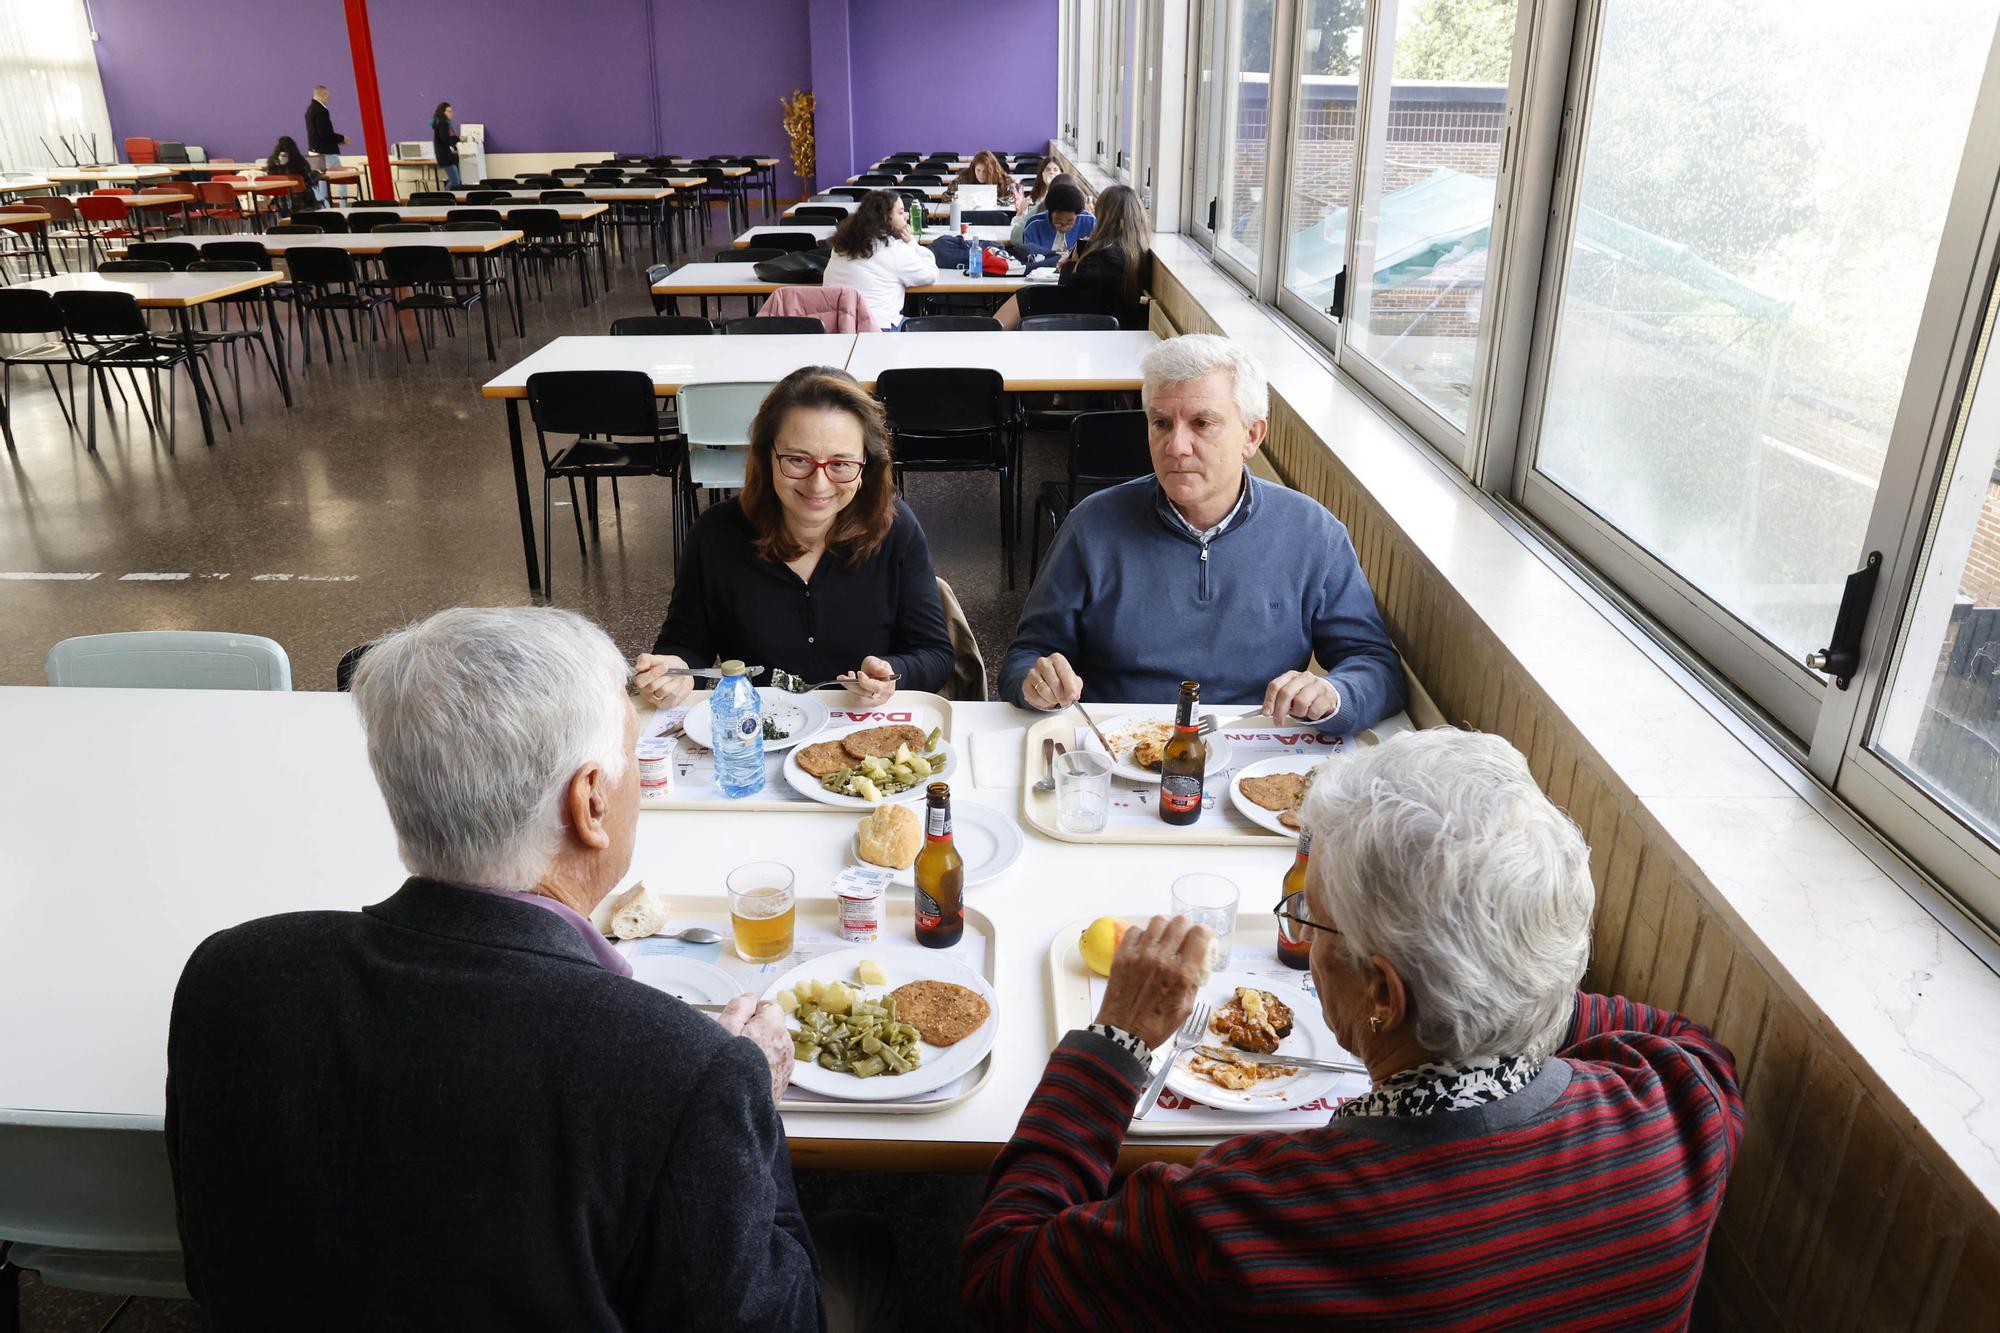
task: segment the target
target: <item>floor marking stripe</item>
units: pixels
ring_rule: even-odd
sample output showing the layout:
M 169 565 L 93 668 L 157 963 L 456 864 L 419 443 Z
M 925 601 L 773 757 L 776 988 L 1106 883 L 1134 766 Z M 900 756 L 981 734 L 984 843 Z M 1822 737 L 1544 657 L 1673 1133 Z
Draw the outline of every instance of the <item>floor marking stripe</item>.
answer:
M 132 572 L 121 575 L 119 581 L 181 581 L 189 579 L 191 575 L 186 572 Z
M 102 573 L 60 572 L 26 572 L 0 571 L 0 580 L 9 581 L 88 581 L 100 578 Z

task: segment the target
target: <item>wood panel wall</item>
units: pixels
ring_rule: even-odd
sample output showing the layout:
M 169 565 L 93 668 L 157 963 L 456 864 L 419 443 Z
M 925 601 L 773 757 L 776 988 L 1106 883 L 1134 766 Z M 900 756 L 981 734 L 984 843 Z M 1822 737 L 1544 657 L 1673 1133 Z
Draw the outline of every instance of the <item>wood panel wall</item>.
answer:
M 1734 1051 L 1746 1106 L 1745 1135 L 1707 1262 L 1699 1324 L 1724 1329 L 2000 1330 L 2000 1220 L 1962 1176 L 1943 1177 L 1853 1073 L 1854 1052 L 1821 1033 L 1710 908 L 1700 875 L 1489 630 L 1275 390 L 1265 455 L 1285 483 L 1320 500 L 1347 525 L 1397 647 L 1450 721 L 1503 735 L 1525 754 L 1543 790 L 1573 817 L 1588 838 L 1599 899 L 1587 986 L 1684 1013 L 1714 1031 Z M 1151 320 L 1156 332 L 1223 332 L 1169 273 L 1155 271 Z

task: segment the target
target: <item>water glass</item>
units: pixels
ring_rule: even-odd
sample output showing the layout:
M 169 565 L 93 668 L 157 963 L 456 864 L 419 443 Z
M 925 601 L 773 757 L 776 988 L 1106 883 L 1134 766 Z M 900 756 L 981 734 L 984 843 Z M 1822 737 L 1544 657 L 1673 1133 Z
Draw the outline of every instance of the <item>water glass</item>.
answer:
M 1172 914 L 1188 917 L 1194 923 L 1208 927 L 1216 938 L 1213 967 L 1218 970 L 1227 967 L 1231 953 L 1235 920 L 1240 895 L 1237 886 L 1227 878 L 1212 874 L 1191 874 L 1178 878 L 1172 885 Z
M 1073 835 L 1100 833 L 1108 822 L 1112 760 L 1098 752 L 1070 751 L 1055 757 L 1051 767 L 1055 788 L 1058 830 Z
M 796 909 L 793 871 L 781 862 L 749 862 L 731 871 L 726 880 L 735 950 L 745 962 L 769 964 L 793 953 Z

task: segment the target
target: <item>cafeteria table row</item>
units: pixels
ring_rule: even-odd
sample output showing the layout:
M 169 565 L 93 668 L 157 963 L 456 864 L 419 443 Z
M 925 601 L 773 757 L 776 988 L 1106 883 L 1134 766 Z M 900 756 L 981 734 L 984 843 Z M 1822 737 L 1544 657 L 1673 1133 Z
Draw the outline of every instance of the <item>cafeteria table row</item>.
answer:
M 1012 331 L 997 333 L 895 333 L 637 337 L 577 336 L 557 338 L 489 380 L 482 388 L 482 397 L 504 400 L 524 558 L 531 593 L 540 594 L 542 587 L 521 416 L 530 375 L 554 371 L 640 370 L 651 377 L 657 397 L 671 396 L 686 384 L 740 381 L 773 382 L 802 367 L 820 365 L 843 368 L 870 390 L 881 371 L 894 368 L 989 367 L 1000 372 L 1008 392 L 1135 391 L 1141 386 L 1141 358 L 1158 340 L 1151 331 Z
M 266 692 L 0 687 L 0 724 L 15 760 L 0 771 L 0 826 L 10 873 L 0 880 L 0 988 L 12 998 L 7 1060 L 0 1061 L 0 1122 L 79 1124 L 145 1130 L 163 1125 L 167 1025 L 176 981 L 192 950 L 211 933 L 270 913 L 355 909 L 390 896 L 406 876 L 350 696 L 329 691 Z M 982 1171 L 1013 1132 L 1056 1039 L 1049 966 L 1057 934 L 1100 914 L 1140 918 L 1168 910 L 1173 879 L 1197 870 L 1222 874 L 1241 886 L 1243 919 L 1267 913 L 1295 851 L 1282 839 L 1255 845 L 1086 844 L 1054 840 L 1022 819 L 1023 729 L 1041 717 L 999 702 L 948 704 L 959 767 L 951 783 L 954 802 L 1023 826 L 1021 856 L 998 877 L 967 889 L 966 906 L 991 921 L 996 1028 L 990 1077 L 973 1095 L 929 1114 L 883 1114 L 833 1103 L 784 1107 L 791 1154 L 799 1166 Z M 829 898 L 854 834 L 855 814 L 799 802 L 796 809 L 642 810 L 627 884 L 642 879 L 676 900 L 720 895 L 730 868 L 772 856 L 793 868 L 801 904 Z M 1134 1136 L 1123 1161 L 1188 1160 L 1220 1133 Z M 891 887 L 883 904 L 883 947 L 912 942 L 912 891 Z M 216 800 L 227 793 L 229 837 L 217 837 Z M 897 695 L 883 713 L 936 697 Z M 88 792 L 121 794 L 117 803 L 75 799 Z M 1258 1116 L 1230 1117 L 1251 1130 Z M 820 696 L 840 708 L 845 694 Z
M 665 301 L 670 311 L 677 310 L 679 298 L 697 299 L 702 315 L 708 315 L 708 299 L 735 296 L 761 299 L 785 284 L 757 278 L 754 263 L 711 262 L 685 264 L 649 288 L 656 299 Z M 940 268 L 936 279 L 930 286 L 908 289 L 913 296 L 993 296 L 1010 294 L 1026 286 L 1043 285 L 1050 280 L 1031 278 L 1026 275 L 974 276 L 953 268 Z

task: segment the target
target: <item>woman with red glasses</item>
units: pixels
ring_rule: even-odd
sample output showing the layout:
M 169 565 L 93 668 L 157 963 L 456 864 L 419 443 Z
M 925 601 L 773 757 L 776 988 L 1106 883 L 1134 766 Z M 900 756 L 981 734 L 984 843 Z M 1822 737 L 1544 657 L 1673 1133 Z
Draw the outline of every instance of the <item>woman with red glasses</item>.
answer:
M 899 689 L 936 691 L 952 680 L 954 657 L 925 535 L 913 511 L 894 494 L 888 429 L 879 403 L 842 370 L 808 366 L 775 385 L 753 420 L 744 487 L 738 498 L 712 506 L 694 524 L 676 580 L 669 611 L 652 651 L 637 658 L 635 682 L 643 698 L 663 708 L 682 701 L 694 686 L 689 677 L 666 675 L 667 669 L 734 659 L 766 667 L 765 684 L 776 669 L 815 682 L 837 678 L 864 703 L 879 703 Z

